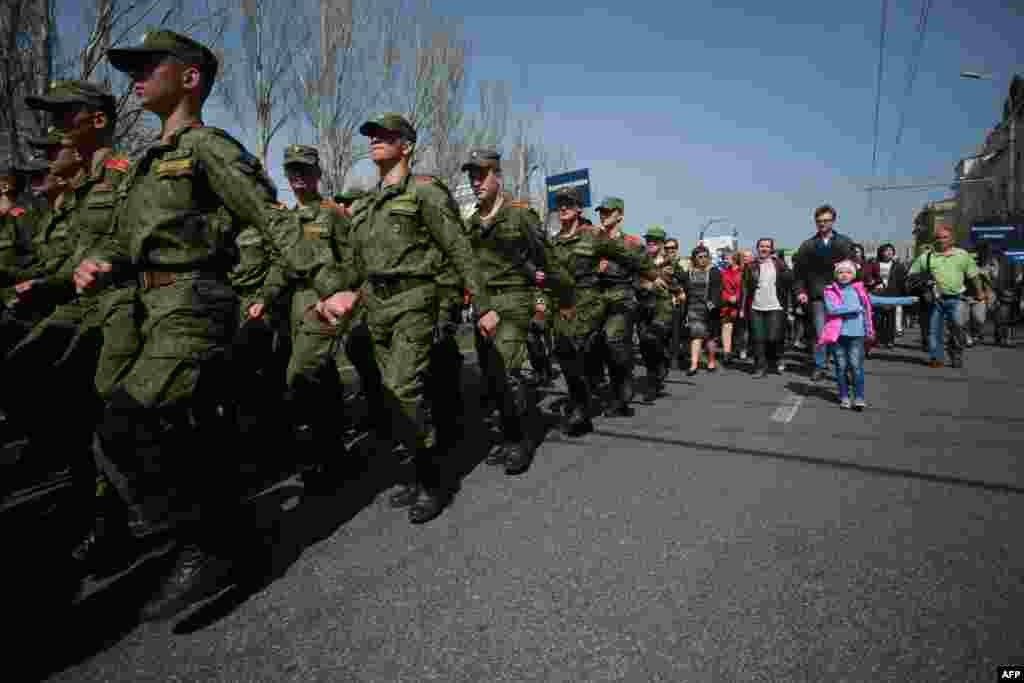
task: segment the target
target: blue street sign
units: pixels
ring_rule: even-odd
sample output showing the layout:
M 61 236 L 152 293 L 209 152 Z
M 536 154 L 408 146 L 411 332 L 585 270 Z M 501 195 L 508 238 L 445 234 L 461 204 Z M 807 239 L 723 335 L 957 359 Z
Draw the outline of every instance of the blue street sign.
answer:
M 1013 238 L 1017 231 L 1017 226 L 988 226 L 972 225 L 970 231 L 972 240 L 976 241 L 980 240 L 994 242 L 1001 242 Z
M 591 207 L 591 196 L 589 174 L 589 169 L 581 169 L 547 177 L 546 184 L 549 210 L 553 211 L 557 208 L 555 202 L 555 192 L 565 187 L 574 187 L 580 195 L 583 207 Z
M 1014 250 L 1012 251 L 1006 251 L 1005 255 L 1007 259 L 1013 262 L 1024 263 L 1024 250 Z

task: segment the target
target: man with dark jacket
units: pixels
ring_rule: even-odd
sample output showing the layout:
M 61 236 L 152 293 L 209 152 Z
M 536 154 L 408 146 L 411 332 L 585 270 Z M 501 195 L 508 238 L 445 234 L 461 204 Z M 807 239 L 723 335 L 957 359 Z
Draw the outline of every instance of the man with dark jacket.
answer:
M 837 215 L 836 210 L 827 204 L 815 209 L 814 215 L 817 231 L 816 235 L 802 243 L 793 260 L 796 292 L 799 303 L 806 305 L 810 304 L 816 335 L 819 337 L 825 323 L 824 289 L 833 279 L 835 263 L 852 258 L 853 252 L 853 242 L 846 236 L 834 231 L 834 225 Z M 826 356 L 825 349 L 816 347 L 814 352 L 815 368 L 812 381 L 820 381 L 826 377 Z

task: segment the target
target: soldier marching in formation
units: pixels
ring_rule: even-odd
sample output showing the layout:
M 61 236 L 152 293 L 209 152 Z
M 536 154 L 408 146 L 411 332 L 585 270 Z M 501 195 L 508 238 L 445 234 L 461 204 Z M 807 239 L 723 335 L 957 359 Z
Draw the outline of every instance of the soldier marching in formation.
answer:
M 139 539 L 168 532 L 177 540 L 175 560 L 141 613 L 146 620 L 171 617 L 222 586 L 246 537 L 230 463 L 217 448 L 242 431 L 287 423 L 279 433 L 294 438 L 296 426 L 312 431 L 313 468 L 303 474 L 307 489 L 327 493 L 341 484 L 349 418 L 337 360 L 344 353 L 355 369 L 370 411 L 366 424 L 378 450 L 413 464 L 389 500 L 417 524 L 436 518 L 453 499 L 450 455 L 459 441 L 463 403 L 459 379 L 464 364 L 456 333 L 471 303 L 484 406 L 498 412 L 502 445 L 486 460 L 513 476 L 529 470 L 543 431 L 536 387 L 552 383 L 556 358 L 570 393 L 563 430 L 575 438 L 593 430 L 598 366 L 610 369 L 607 417 L 631 416 L 635 324 L 646 369 L 649 401 L 663 389 L 673 302 L 679 291 L 662 228 L 648 230 L 647 245 L 623 231 L 624 201 L 611 197 L 599 207 L 600 227 L 585 221 L 579 194 L 571 188 L 557 192 L 559 234 L 548 237 L 535 210 L 503 189 L 501 154 L 492 147 L 472 148 L 462 167 L 478 201 L 464 220 L 448 188 L 437 178 L 410 170 L 418 133 L 402 114 L 382 113 L 360 126 L 380 175 L 376 188 L 321 197 L 319 153 L 311 146 L 289 145 L 283 168 L 298 205 L 285 208 L 261 163 L 225 132 L 203 124 L 202 111 L 219 69 L 210 49 L 170 30 L 150 30 L 138 47 L 108 50 L 110 64 L 131 77 L 142 107 L 161 118 L 161 138 L 131 164 L 110 149 L 117 117 L 113 97 L 102 85 L 60 80 L 27 104 L 53 114 L 54 130 L 29 144 L 45 151 L 47 164 L 0 168 L 0 287 L 6 288 L 2 327 L 8 372 L 18 377 L 2 408 L 29 435 L 34 457 L 60 452 L 71 469 L 85 521 L 73 557 L 84 574 L 99 572 Z M 63 430 L 44 423 L 57 380 L 73 388 L 61 394 Z M 27 178 L 48 207 L 38 215 L 15 204 Z

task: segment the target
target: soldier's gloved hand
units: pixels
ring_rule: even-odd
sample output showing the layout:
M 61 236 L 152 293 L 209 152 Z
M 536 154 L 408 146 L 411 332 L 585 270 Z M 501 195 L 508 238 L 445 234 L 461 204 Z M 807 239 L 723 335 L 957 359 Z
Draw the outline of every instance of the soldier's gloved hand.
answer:
M 500 317 L 498 313 L 492 310 L 480 318 L 478 325 L 481 334 L 485 337 L 492 337 L 496 334 L 496 329 L 500 321 Z
M 255 303 L 250 305 L 247 311 L 248 318 L 250 319 L 257 320 L 262 318 L 264 313 L 265 307 L 264 303 Z
M 336 293 L 325 299 L 318 302 L 315 306 L 316 312 L 327 322 L 332 325 L 336 325 L 343 319 L 350 316 L 359 298 L 359 292 L 344 291 Z
M 112 269 L 112 265 L 106 262 L 91 259 L 87 259 L 82 261 L 76 269 L 73 277 L 74 285 L 78 294 L 97 285 L 101 273 L 109 273 Z

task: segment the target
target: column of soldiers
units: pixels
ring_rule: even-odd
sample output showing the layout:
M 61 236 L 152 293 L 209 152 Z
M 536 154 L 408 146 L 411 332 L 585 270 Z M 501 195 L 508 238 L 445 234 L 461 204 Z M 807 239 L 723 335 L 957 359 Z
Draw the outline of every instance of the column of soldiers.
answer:
M 457 488 L 446 462 L 459 441 L 463 404 L 459 383 L 463 359 L 455 335 L 465 304 L 473 303 L 483 400 L 497 412 L 502 444 L 487 460 L 515 476 L 529 469 L 541 436 L 536 387 L 552 378 L 550 354 L 558 360 L 569 394 L 564 431 L 572 437 L 591 432 L 600 397 L 595 366 L 609 367 L 606 416 L 631 416 L 634 326 L 638 324 L 650 400 L 663 388 L 675 281 L 659 248 L 644 249 L 638 237 L 623 233 L 624 201 L 613 197 L 600 206 L 601 227 L 584 221 L 580 196 L 570 188 L 557 193 L 559 233 L 546 237 L 536 211 L 503 190 L 501 156 L 494 148 L 473 148 L 463 166 L 477 199 L 476 207 L 464 221 L 448 188 L 439 179 L 411 172 L 417 132 L 401 114 L 382 114 L 361 125 L 380 178 L 374 190 L 330 200 L 319 195 L 320 165 L 315 148 L 292 144 L 284 152 L 284 170 L 298 203 L 290 209 L 277 202 L 276 190 L 259 161 L 224 131 L 204 125 L 201 111 L 219 70 L 212 51 L 189 38 L 166 30 L 150 30 L 138 47 L 108 50 L 110 64 L 131 77 L 141 105 L 161 119 L 161 139 L 130 164 L 109 149 L 117 117 L 112 96 L 98 84 L 59 81 L 28 104 L 53 113 L 54 130 L 46 138 L 29 142 L 47 154 L 48 165 L 0 170 L 0 254 L 10 301 L 3 318 L 6 369 L 16 377 L 2 407 L 29 435 L 40 457 L 59 452 L 71 467 L 86 521 L 75 557 L 84 574 L 109 566 L 125 547 L 159 532 L 176 538 L 176 558 L 140 615 L 147 619 L 169 618 L 223 586 L 247 537 L 227 450 L 248 412 L 254 428 L 308 429 L 313 435 L 302 459 L 307 487 L 327 493 L 344 481 L 344 432 L 351 422 L 336 361 L 342 349 L 357 371 L 376 453 L 411 464 L 389 501 L 418 525 L 439 516 Z M 29 214 L 13 205 L 24 176 L 49 205 L 27 228 L 17 222 Z M 288 411 L 271 409 L 286 394 Z

